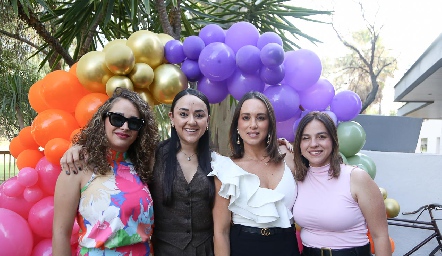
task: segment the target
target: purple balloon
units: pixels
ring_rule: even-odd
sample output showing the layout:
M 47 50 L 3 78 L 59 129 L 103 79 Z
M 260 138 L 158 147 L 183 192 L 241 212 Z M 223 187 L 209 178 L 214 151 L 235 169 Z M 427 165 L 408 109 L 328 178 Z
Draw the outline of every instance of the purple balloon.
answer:
M 216 42 L 208 45 L 202 50 L 200 56 L 198 60 L 199 67 L 203 75 L 212 81 L 221 81 L 226 79 L 230 77 L 234 72 L 236 68 L 236 64 L 235 55 L 233 51 L 230 47 L 223 43 Z
M 260 57 L 260 50 L 255 46 L 250 45 L 246 45 L 246 46 L 241 47 L 236 54 L 236 64 L 241 71 L 245 74 L 255 74 L 259 70 L 262 65 Z
M 199 37 L 203 40 L 206 46 L 214 42 L 220 42 L 224 43 L 225 41 L 225 33 L 223 29 L 218 25 L 214 24 L 209 24 L 202 28 L 199 33 Z
M 299 94 L 302 106 L 307 109 L 321 111 L 326 109 L 330 104 L 333 99 L 335 92 L 333 85 L 326 79 L 321 77 L 315 84 L 300 92 Z
M 333 99 L 330 105 L 330 109 L 336 116 L 339 121 L 349 121 L 356 117 L 362 109 L 362 103 L 359 95 L 352 91 L 348 90 L 344 90 L 336 94 Z
M 227 30 L 225 38 L 225 42 L 235 53 L 242 47 L 246 45 L 251 45 L 256 46 L 259 37 L 259 33 L 256 27 L 252 24 L 248 22 L 239 22 L 234 24 Z
M 316 83 L 320 77 L 322 70 L 322 65 L 320 60 L 318 56 L 312 51 L 305 49 L 298 49 L 300 50 L 286 52 L 284 63 L 286 70 L 286 75 L 284 79 L 286 83 L 298 91 L 302 91 L 306 89 Z
M 202 74 L 199 68 L 198 62 L 193 60 L 187 59 L 182 63 L 181 68 L 182 72 L 186 75 L 187 79 L 192 82 L 198 81 L 202 76 Z
M 338 127 L 338 120 L 336 116 L 332 111 L 326 110 L 327 111 L 322 111 L 322 113 L 324 113 L 328 115 L 333 121 L 336 127 L 337 125 Z
M 178 64 L 183 62 L 186 57 L 183 50 L 183 44 L 178 40 L 169 40 L 165 45 L 164 49 L 165 53 L 165 57 L 169 63 L 174 64 Z
M 271 85 L 275 85 L 281 82 L 283 79 L 285 75 L 285 69 L 283 64 L 274 68 L 269 68 L 265 66 L 262 66 L 260 70 L 260 78 L 267 84 Z
M 299 123 L 302 119 L 302 117 L 298 118 L 294 123 L 292 129 L 293 127 L 293 132 L 296 137 L 296 135 L 297 129 L 299 125 Z
M 301 112 L 301 116 L 300 117 L 301 119 L 309 113 L 313 111 L 311 110 L 305 109 L 305 110 Z
M 190 36 L 186 38 L 185 37 L 183 44 L 183 49 L 184 53 L 188 59 L 194 60 L 198 60 L 199 56 L 201 52 L 205 47 L 205 43 L 204 42 L 200 37 L 196 36 Z
M 276 43 L 280 45 L 281 46 L 283 46 L 283 42 L 279 35 L 274 32 L 264 32 L 259 38 L 257 42 L 257 46 L 260 50 L 261 49 L 266 45 L 270 43 Z
M 271 68 L 273 68 L 281 65 L 284 61 L 284 52 L 283 47 L 276 43 L 269 43 L 262 48 L 260 54 L 260 58 L 264 66 Z
M 227 85 L 229 92 L 236 100 L 240 100 L 243 96 L 245 94 L 248 92 L 252 91 L 256 91 L 263 92 L 265 84 L 264 83 L 257 75 L 250 75 L 242 74 L 241 71 L 237 70 L 232 76 L 232 77 L 228 79 Z
M 301 111 L 298 111 L 293 117 L 285 121 L 280 122 L 276 122 L 276 129 L 277 137 L 280 138 L 284 138 L 288 140 L 289 142 L 293 142 L 294 141 L 294 137 L 293 126 L 296 120 L 299 119 L 299 114 L 300 116 Z
M 266 95 L 271 103 L 274 109 L 277 122 L 285 121 L 289 119 L 294 116 L 299 109 L 299 98 L 298 94 L 294 89 L 287 85 L 281 85 L 277 86 L 270 86 L 264 91 L 264 95 Z
M 227 87 L 227 82 L 225 81 L 215 82 L 217 81 L 210 81 L 207 77 L 203 77 L 198 81 L 197 88 L 197 89 L 207 96 L 208 99 L 210 104 L 218 103 L 222 102 L 227 96 L 229 93 Z

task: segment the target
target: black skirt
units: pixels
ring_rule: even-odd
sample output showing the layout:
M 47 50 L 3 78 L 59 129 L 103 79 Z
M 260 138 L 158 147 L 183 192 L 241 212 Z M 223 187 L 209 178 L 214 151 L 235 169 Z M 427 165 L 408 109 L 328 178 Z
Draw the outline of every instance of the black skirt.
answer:
M 286 228 L 276 228 L 264 229 L 247 227 L 240 225 L 232 225 L 230 229 L 230 244 L 231 256 L 248 256 L 252 255 L 257 256 L 266 256 L 270 255 L 275 256 L 300 256 L 294 227 Z

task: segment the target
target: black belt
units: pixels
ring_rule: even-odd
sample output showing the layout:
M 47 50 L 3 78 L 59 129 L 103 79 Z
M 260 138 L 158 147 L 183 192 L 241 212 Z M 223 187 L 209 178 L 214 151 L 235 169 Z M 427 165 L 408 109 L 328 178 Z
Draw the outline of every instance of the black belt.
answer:
M 281 228 L 277 227 L 269 228 L 262 228 L 245 226 L 237 224 L 234 224 L 231 228 L 239 229 L 240 232 L 245 232 L 255 234 L 259 234 L 263 236 L 269 236 L 282 233 L 288 233 L 293 232 L 291 233 L 295 233 L 294 226 L 287 228 Z
M 363 246 L 341 249 L 319 248 L 315 248 L 304 246 L 303 249 L 303 254 L 301 255 L 308 256 L 371 256 L 372 254 L 371 255 L 370 243 L 367 244 Z

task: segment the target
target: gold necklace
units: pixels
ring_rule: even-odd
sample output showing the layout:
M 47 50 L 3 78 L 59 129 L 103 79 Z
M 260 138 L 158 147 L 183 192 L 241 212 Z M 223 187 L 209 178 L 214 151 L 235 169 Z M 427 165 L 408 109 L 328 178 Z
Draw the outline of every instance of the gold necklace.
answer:
M 196 152 L 189 156 L 183 151 L 181 151 L 187 158 L 188 161 L 191 161 L 191 157 L 195 155 L 196 155 L 197 152 Z
M 263 159 L 259 160 L 261 159 L 254 159 L 250 157 L 246 156 L 244 156 L 248 159 L 256 162 L 257 161 L 263 163 L 267 166 L 268 164 L 268 162 L 263 162 L 267 157 L 268 156 L 264 156 Z

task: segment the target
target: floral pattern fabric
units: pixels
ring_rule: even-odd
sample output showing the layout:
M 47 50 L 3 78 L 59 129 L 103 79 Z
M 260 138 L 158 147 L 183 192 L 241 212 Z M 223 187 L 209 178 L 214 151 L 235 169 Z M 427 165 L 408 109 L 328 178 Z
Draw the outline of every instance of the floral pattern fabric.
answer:
M 154 221 L 153 208 L 153 204 L 150 192 L 147 186 L 142 183 L 133 166 L 122 154 L 116 154 L 112 161 L 112 173 L 105 175 L 97 175 L 93 174 L 89 182 L 82 188 L 77 218 L 80 227 L 79 240 L 79 247 L 77 251 L 77 255 L 85 255 L 89 256 L 104 255 L 120 256 L 153 255 L 150 239 L 152 234 Z

